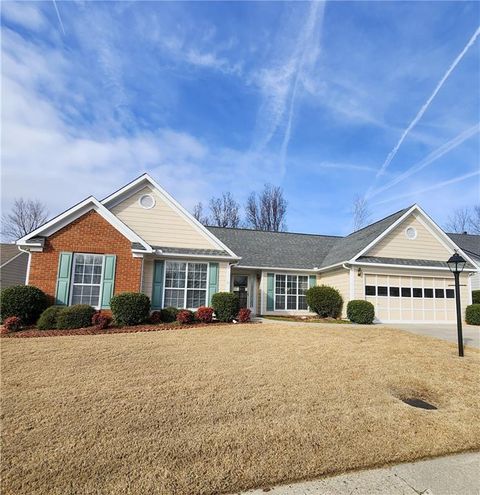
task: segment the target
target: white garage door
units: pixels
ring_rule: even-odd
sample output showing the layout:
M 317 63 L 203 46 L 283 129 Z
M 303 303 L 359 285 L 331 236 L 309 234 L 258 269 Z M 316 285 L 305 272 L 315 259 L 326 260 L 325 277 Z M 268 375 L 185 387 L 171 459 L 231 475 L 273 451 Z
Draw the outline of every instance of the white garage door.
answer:
M 453 280 L 448 278 L 382 275 L 367 274 L 365 278 L 365 298 L 374 304 L 376 318 L 382 322 L 454 322 L 456 318 L 455 305 L 455 295 L 453 285 Z

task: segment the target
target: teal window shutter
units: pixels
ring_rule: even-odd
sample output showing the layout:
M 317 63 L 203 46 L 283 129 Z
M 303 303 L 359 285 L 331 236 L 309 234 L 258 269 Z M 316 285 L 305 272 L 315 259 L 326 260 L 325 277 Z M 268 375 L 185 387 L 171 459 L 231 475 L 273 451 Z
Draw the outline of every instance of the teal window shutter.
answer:
M 110 309 L 110 301 L 113 295 L 114 284 L 115 280 L 116 256 L 114 255 L 105 255 L 102 291 L 101 308 L 104 309 Z
M 70 282 L 71 276 L 72 261 L 73 253 L 69 252 L 61 252 L 59 258 L 58 272 L 57 276 L 56 291 L 56 305 L 68 305 L 69 299 Z
M 316 285 L 316 275 L 310 275 L 309 278 L 309 288 L 315 287 Z
M 219 263 L 209 263 L 209 284 L 208 299 L 208 303 L 210 306 L 213 294 L 218 293 L 219 270 Z
M 165 264 L 163 260 L 154 260 L 154 270 L 153 277 L 152 294 L 151 305 L 152 309 L 161 309 L 163 305 L 163 290 L 164 268 L 164 264 Z
M 268 273 L 267 276 L 267 311 L 273 311 L 274 309 L 274 288 L 275 278 L 273 273 Z

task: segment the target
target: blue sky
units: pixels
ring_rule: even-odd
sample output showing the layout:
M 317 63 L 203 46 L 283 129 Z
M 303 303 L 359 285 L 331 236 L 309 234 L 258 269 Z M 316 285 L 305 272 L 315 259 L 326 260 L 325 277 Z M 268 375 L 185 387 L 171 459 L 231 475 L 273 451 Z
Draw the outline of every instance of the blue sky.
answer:
M 101 198 L 143 172 L 147 171 L 187 208 L 223 191 L 231 191 L 242 204 L 250 191 L 270 182 L 283 186 L 289 205 L 288 230 L 342 235 L 351 231 L 352 201 L 356 194 L 367 195 L 373 221 L 417 201 L 441 225 L 453 209 L 479 203 L 480 38 L 474 38 L 480 24 L 479 2 L 204 2 L 6 2 L 2 2 L 2 209 L 8 209 L 15 197 L 35 197 L 45 202 L 53 215 L 91 194 Z

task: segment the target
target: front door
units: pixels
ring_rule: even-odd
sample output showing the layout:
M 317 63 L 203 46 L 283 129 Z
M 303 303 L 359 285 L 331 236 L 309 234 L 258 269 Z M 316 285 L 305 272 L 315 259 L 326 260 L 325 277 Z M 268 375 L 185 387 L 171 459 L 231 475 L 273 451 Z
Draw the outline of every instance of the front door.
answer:
M 248 293 L 248 289 L 249 275 L 233 275 L 233 288 L 234 292 L 238 295 L 239 301 L 239 308 L 249 308 Z

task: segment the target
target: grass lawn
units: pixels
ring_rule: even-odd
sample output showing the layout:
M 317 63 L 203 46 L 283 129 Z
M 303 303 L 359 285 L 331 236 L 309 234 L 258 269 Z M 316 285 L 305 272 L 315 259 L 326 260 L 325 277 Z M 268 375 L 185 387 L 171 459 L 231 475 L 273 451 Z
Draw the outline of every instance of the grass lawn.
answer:
M 342 471 L 480 448 L 480 352 L 467 347 L 465 359 L 457 358 L 455 344 L 384 328 L 351 326 L 321 327 L 273 323 L 262 325 L 219 326 L 166 332 L 25 339 L 2 339 L 2 494 L 214 494 L 308 478 Z M 409 407 L 396 397 L 416 395 L 438 406 L 438 410 L 428 411 Z

